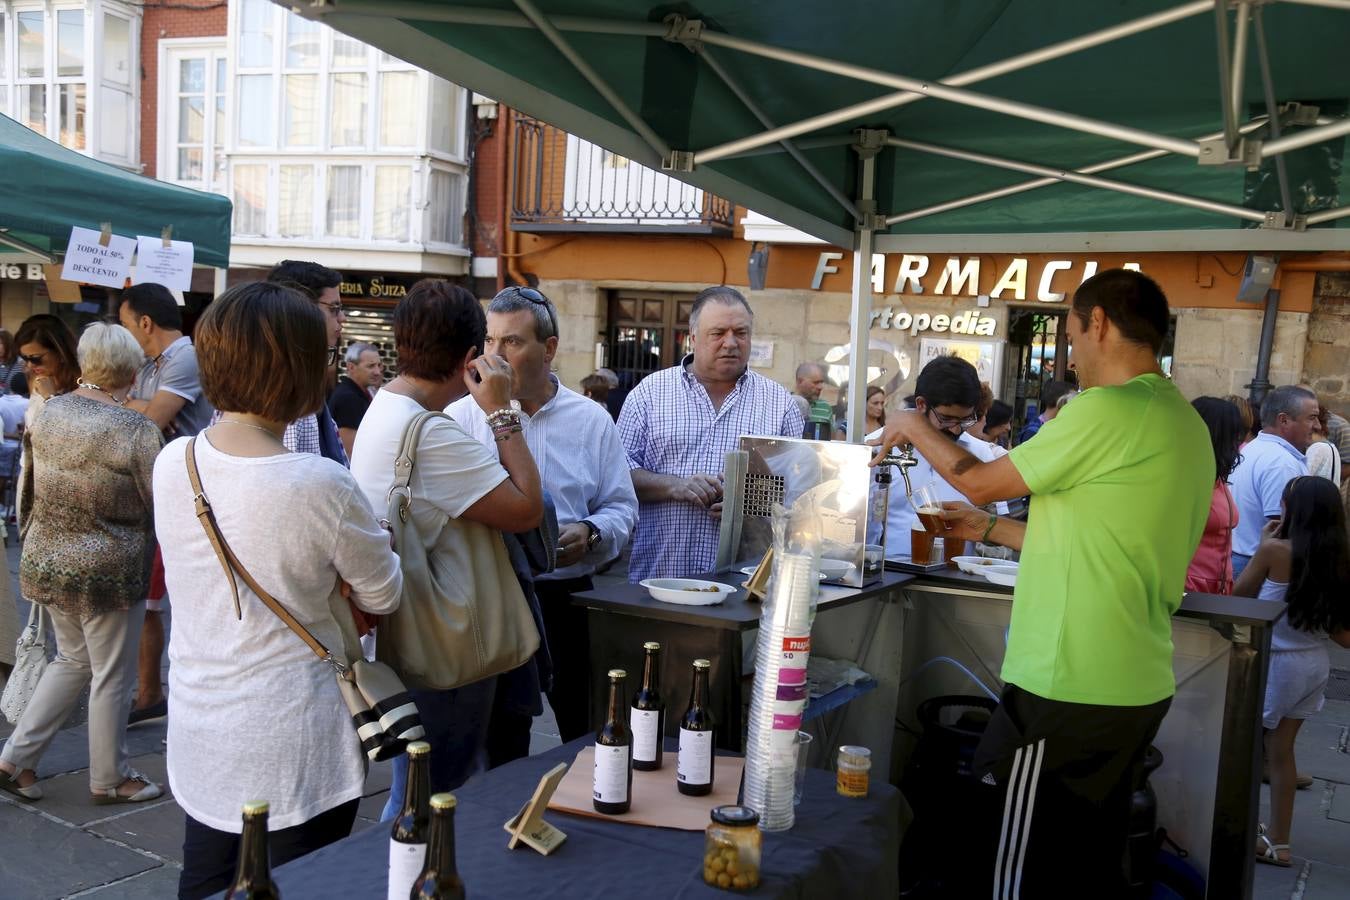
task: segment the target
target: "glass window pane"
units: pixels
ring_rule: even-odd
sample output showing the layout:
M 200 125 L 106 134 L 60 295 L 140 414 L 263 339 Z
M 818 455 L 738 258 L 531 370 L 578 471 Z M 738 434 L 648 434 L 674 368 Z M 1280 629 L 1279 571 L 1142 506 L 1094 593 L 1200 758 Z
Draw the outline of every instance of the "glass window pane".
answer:
M 45 38 L 44 13 L 40 10 L 17 12 L 18 72 L 19 77 L 45 77 Z
M 126 91 L 104 86 L 101 90 L 98 113 L 101 125 L 100 132 L 101 149 L 104 154 L 123 159 L 129 159 L 131 154 L 131 141 L 134 140 L 131 125 L 131 111 L 130 94 Z
M 365 73 L 339 73 L 331 75 L 331 104 L 330 142 L 333 147 L 363 147 L 366 142 L 364 130 L 367 118 L 367 77 Z
M 409 227 L 411 176 L 411 168 L 407 166 L 375 166 L 373 238 L 378 239 L 405 241 L 409 240 Z
M 83 150 L 86 145 L 86 110 L 87 104 L 86 85 L 81 83 L 59 85 L 60 96 L 59 107 L 59 140 L 62 145 L 72 149 Z
M 203 152 L 201 148 L 180 148 L 178 152 L 177 169 L 177 179 L 188 181 L 200 181 L 202 177 L 202 166 Z
M 37 84 L 19 85 L 18 117 L 21 122 L 31 129 L 41 134 L 46 135 L 47 89 L 45 85 Z
M 380 113 L 379 142 L 381 146 L 392 146 L 405 147 L 414 145 L 416 141 L 416 118 L 415 114 L 417 73 L 413 71 L 402 72 L 385 72 L 380 74 Z
M 132 51 L 129 19 L 105 13 L 104 17 L 103 46 L 103 79 L 129 86 L 131 77 Z
M 179 83 L 179 94 L 200 94 L 205 91 L 206 59 L 198 57 L 180 60 Z
M 285 64 L 287 68 L 316 68 L 320 60 L 321 34 L 317 23 L 289 12 L 286 17 L 286 55 Z
M 216 69 L 214 85 L 215 95 L 215 106 L 214 147 L 223 148 L 226 130 L 226 101 L 226 60 L 220 56 L 216 61 Z
M 327 184 L 326 231 L 330 236 L 355 238 L 359 236 L 361 174 L 361 166 L 329 166 Z
M 239 65 L 245 67 L 271 67 L 273 63 L 273 36 L 274 18 L 273 13 L 276 8 L 269 0 L 243 0 L 239 16 L 240 32 L 238 44 L 239 48 Z
M 447 153 L 456 153 L 456 135 L 460 118 L 458 108 L 459 88 L 442 78 L 431 76 L 430 143 L 431 149 Z
M 84 72 L 84 10 L 57 10 L 58 38 L 58 76 L 82 76 Z
M 204 140 L 204 125 L 205 121 L 204 110 L 204 97 L 180 97 L 179 104 L 178 143 L 186 143 L 201 144 Z
M 266 227 L 266 203 L 267 169 L 266 165 L 251 164 L 247 165 L 236 164 L 233 169 L 234 231 L 239 234 L 254 235 L 264 235 Z
M 313 167 L 306 165 L 282 165 L 279 169 L 279 234 L 283 237 L 310 237 L 313 233 Z
M 7 58 L 8 56 L 6 38 L 6 27 L 7 17 L 0 13 L 0 80 L 7 79 Z M 0 91 L 0 104 L 3 104 L 7 98 L 7 92 Z
M 274 145 L 271 75 L 245 75 L 238 78 L 239 91 L 237 125 L 239 146 L 270 147 Z
M 459 245 L 462 239 L 461 218 L 463 214 L 460 197 L 460 178 L 448 172 L 437 170 L 432 170 L 429 181 L 428 240 L 432 242 Z
M 367 64 L 368 47 L 358 40 L 334 31 L 333 36 L 333 53 L 332 66 L 337 67 L 363 67 Z
M 319 142 L 318 113 L 318 77 L 314 75 L 289 75 L 284 78 L 285 94 L 283 131 L 285 146 L 316 146 Z

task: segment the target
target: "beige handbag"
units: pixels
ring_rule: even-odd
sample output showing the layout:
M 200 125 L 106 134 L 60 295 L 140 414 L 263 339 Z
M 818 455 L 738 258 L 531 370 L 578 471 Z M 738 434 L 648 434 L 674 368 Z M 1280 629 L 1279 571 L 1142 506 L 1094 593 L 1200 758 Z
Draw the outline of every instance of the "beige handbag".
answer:
M 539 647 L 540 635 L 499 533 L 490 529 L 472 529 L 467 556 L 457 562 L 427 551 L 429 535 L 421 534 L 412 516 L 410 484 L 423 427 L 430 418 L 450 418 L 441 412 L 421 412 L 406 426 L 395 462 L 394 480 L 388 496 L 387 518 L 404 575 L 402 602 L 396 611 L 382 619 L 377 632 L 377 658 L 398 672 L 410 688 L 447 690 L 512 670 L 528 661 Z

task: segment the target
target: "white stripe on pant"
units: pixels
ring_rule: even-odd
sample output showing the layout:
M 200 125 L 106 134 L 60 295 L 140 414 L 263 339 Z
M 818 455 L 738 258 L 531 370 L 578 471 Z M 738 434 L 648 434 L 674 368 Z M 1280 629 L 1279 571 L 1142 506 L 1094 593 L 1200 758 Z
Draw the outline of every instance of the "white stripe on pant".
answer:
M 1029 841 L 1037 787 L 1044 755 L 1045 740 L 1041 739 L 1034 744 L 1019 747 L 1015 753 L 1006 791 L 1004 813 L 994 870 L 993 893 L 994 900 L 1015 900 L 1020 897 L 1022 869 Z
M 88 718 L 91 790 L 118 788 L 129 774 L 125 736 L 136 673 L 138 644 L 145 607 L 144 600 L 123 611 L 108 612 L 85 618 L 74 617 L 48 607 L 57 643 L 57 654 L 44 672 L 31 700 L 0 756 L 20 770 L 35 769 L 43 753 L 76 706 L 86 685 L 91 685 Z

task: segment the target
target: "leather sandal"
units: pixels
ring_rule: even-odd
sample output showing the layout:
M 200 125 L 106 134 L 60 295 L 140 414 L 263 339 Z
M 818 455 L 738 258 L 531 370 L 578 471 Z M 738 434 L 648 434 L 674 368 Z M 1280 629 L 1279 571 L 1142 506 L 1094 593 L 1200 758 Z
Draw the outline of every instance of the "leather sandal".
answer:
M 21 802 L 29 803 L 42 799 L 43 792 L 40 786 L 36 783 L 26 786 L 21 786 L 18 781 L 19 769 L 12 774 L 0 770 L 0 790 L 12 796 Z
M 1265 845 L 1257 848 L 1256 861 L 1262 863 L 1279 867 L 1292 867 L 1292 852 L 1288 843 L 1273 843 L 1268 836 L 1264 825 L 1258 825 L 1258 840 Z M 1290 859 L 1283 859 L 1278 855 L 1282 851 L 1290 853 Z
M 162 791 L 160 787 L 145 776 L 133 770 L 123 783 L 124 786 L 129 781 L 144 785 L 132 795 L 125 795 L 121 793 L 122 784 L 114 788 L 91 791 L 91 801 L 97 805 L 107 805 L 123 803 L 141 803 L 156 799 L 162 796 Z

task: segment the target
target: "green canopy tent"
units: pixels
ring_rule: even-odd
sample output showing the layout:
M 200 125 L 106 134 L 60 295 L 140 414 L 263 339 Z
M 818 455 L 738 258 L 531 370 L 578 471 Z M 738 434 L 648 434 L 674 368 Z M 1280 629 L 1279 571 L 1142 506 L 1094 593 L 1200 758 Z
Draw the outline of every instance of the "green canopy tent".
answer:
M 141 235 L 158 236 L 170 225 L 173 239 L 193 242 L 195 264 L 224 268 L 229 264 L 231 204 L 227 198 L 151 179 L 80 154 L 43 137 L 13 119 L 0 115 L 0 167 L 12 174 L 0 183 L 0 245 L 51 261 L 64 252 L 73 225 L 98 230 L 107 222 L 114 233 L 130 237 Z

